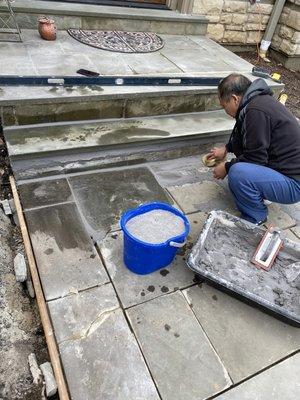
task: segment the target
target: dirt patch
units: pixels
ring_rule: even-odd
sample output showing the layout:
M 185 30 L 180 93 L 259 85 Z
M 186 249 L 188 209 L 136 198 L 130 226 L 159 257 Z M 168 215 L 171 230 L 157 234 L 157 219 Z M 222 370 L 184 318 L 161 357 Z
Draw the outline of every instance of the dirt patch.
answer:
M 14 400 L 18 399 L 27 400 L 34 400 L 41 399 L 42 385 L 33 385 L 30 371 L 28 365 L 28 354 L 35 353 L 39 363 L 47 361 L 48 357 L 43 333 L 35 300 L 29 297 L 24 286 L 16 282 L 13 267 L 13 260 L 16 253 L 23 251 L 19 230 L 0 209 L 0 321 L 0 398 L 4 400 Z
M 36 300 L 31 298 L 27 292 L 26 285 L 16 282 L 14 273 L 13 260 L 18 252 L 25 254 L 19 228 L 13 222 L 9 217 L 5 216 L 0 205 L 0 400 L 42 400 L 42 384 L 34 385 L 28 364 L 28 354 L 35 353 L 39 364 L 49 361 L 46 344 L 37 306 Z M 12 198 L 9 182 L 10 167 L 2 132 L 0 132 L 0 200 Z
M 271 58 L 269 63 L 260 58 L 257 57 L 257 51 L 255 50 L 251 52 L 240 52 L 236 54 L 253 65 L 269 69 L 272 73 L 277 72 L 281 74 L 281 81 L 285 84 L 285 88 L 284 92 L 288 95 L 286 106 L 297 118 L 300 118 L 300 73 L 286 68 L 280 63 Z

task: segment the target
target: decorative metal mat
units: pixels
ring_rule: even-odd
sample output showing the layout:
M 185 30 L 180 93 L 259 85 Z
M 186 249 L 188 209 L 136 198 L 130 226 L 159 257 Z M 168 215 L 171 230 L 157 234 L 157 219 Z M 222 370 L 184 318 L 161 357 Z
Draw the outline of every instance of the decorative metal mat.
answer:
M 115 31 L 82 30 L 80 29 L 68 29 L 68 32 L 72 37 L 80 42 L 96 48 L 115 52 L 130 53 L 145 53 L 158 51 L 164 46 L 164 42 L 159 36 L 152 32 L 137 32 Z

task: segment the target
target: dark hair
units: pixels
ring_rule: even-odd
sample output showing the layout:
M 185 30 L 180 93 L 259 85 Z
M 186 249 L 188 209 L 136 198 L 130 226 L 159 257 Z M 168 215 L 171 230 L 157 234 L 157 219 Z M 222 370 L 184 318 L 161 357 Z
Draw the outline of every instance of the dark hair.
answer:
M 251 84 L 251 81 L 246 77 L 240 74 L 233 73 L 221 80 L 218 86 L 218 90 L 219 98 L 222 100 L 229 101 L 232 94 L 238 95 L 239 96 L 243 96 Z

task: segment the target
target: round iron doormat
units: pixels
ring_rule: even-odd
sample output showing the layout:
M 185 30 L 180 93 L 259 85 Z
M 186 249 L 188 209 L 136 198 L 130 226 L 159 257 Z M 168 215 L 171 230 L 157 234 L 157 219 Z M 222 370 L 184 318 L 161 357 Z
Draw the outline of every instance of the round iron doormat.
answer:
M 101 49 L 110 51 L 128 53 L 145 53 L 158 51 L 164 46 L 164 42 L 159 36 L 152 32 L 136 32 L 114 31 L 84 30 L 78 29 L 68 29 L 68 33 L 75 39 L 84 44 Z

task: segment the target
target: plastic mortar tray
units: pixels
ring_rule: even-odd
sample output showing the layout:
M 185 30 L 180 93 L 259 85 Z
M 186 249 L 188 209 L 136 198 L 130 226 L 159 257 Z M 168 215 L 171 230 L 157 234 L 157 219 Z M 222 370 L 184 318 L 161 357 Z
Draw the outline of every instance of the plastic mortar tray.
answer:
M 300 244 L 285 238 L 283 247 L 270 270 L 266 271 L 255 266 L 250 261 L 264 233 L 264 229 L 239 218 L 222 211 L 212 211 L 208 217 L 201 233 L 188 258 L 187 263 L 192 270 L 201 277 L 218 288 L 235 295 L 252 304 L 258 305 L 267 311 L 294 325 L 300 326 Z

